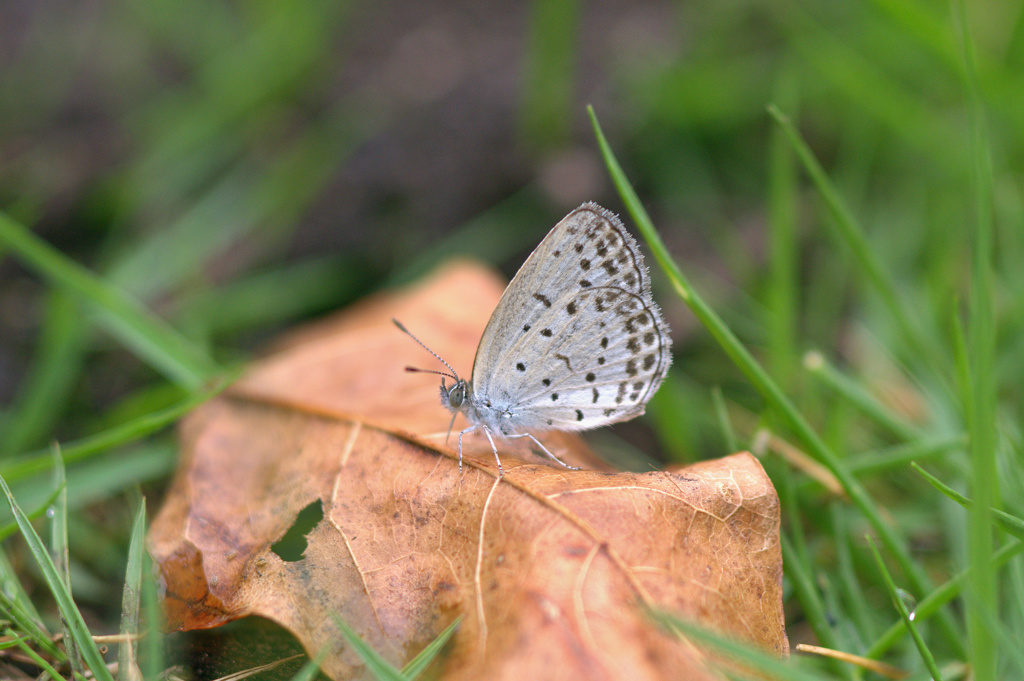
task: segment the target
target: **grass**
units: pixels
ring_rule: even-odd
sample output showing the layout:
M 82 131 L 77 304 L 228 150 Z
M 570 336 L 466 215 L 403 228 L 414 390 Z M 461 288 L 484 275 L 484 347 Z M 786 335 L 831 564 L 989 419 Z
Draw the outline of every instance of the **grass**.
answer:
M 516 26 L 525 78 L 522 92 L 505 89 L 492 137 L 504 140 L 470 173 L 451 159 L 472 156 L 470 144 L 415 144 L 461 133 L 442 126 L 453 109 L 489 123 L 494 111 L 469 65 L 480 65 L 487 84 L 497 63 L 467 58 L 459 86 L 428 102 L 408 98 L 395 76 L 356 47 L 379 33 L 421 47 L 447 35 L 457 54 L 485 24 L 447 34 L 443 17 L 415 16 L 423 33 L 341 5 L 204 4 L 199 24 L 167 2 L 135 3 L 71 26 L 42 9 L 32 13 L 0 99 L 0 151 L 11 161 L 0 175 L 0 235 L 3 356 L 19 378 L 0 412 L 0 470 L 12 511 L 0 503 L 0 626 L 34 672 L 104 674 L 91 634 L 146 635 L 119 650 L 120 664 L 152 679 L 171 664 L 141 546 L 146 507 L 153 513 L 175 463 L 173 421 L 220 390 L 273 333 L 395 282 L 407 282 L 454 252 L 471 252 L 512 268 L 561 213 L 539 182 L 504 174 L 506 153 L 538 175 L 569 151 L 583 150 L 593 172 L 602 153 L 620 198 L 594 184 L 586 198 L 625 208 L 626 222 L 646 237 L 656 264 L 656 295 L 677 332 L 675 366 L 648 411 L 658 446 L 646 452 L 672 463 L 758 448 L 782 500 L 787 620 L 791 638 L 883 661 L 919 676 L 953 678 L 967 666 L 976 679 L 1024 678 L 1017 641 L 1024 626 L 1023 504 L 1024 340 L 1024 202 L 1019 178 L 1024 176 L 1024 8 L 1019 4 L 875 0 L 863 3 L 770 3 L 749 1 L 643 7 L 612 17 L 581 4 L 534 3 Z M 776 664 L 657 612 L 657 621 L 788 679 L 873 679 L 850 663 L 799 654 Z M 104 126 L 81 130 L 69 111 L 80 73 L 87 72 Z M 355 184 L 390 152 L 402 158 L 402 173 L 348 194 L 336 178 Z M 75 144 L 112 128 L 116 160 L 73 156 Z M 809 456 L 836 480 L 837 493 L 783 456 L 781 442 Z M 123 36 L 117 55 L 83 48 L 88 31 Z M 472 193 L 474 198 L 441 230 L 442 197 Z M 54 646 L 52 636 L 63 629 L 75 646 Z M 84 173 L 70 186 L 55 168 Z

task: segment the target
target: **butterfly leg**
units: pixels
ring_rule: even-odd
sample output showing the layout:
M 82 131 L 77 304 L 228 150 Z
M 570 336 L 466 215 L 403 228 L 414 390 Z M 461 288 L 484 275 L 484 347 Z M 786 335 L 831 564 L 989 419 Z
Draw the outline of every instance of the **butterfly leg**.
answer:
M 469 432 L 476 430 L 477 426 L 473 425 L 461 431 L 458 438 L 458 451 L 459 473 L 462 474 L 463 464 L 463 451 L 462 447 L 463 435 Z
M 547 449 L 535 436 L 530 433 L 520 433 L 522 434 L 505 435 L 509 439 L 515 439 L 525 437 L 529 438 L 550 458 L 569 470 L 580 470 L 580 467 L 572 466 L 564 462 Z
M 499 478 L 503 477 L 503 468 L 499 457 L 497 451 L 494 441 L 492 438 L 490 431 L 487 427 L 483 427 L 483 431 L 490 443 L 497 463 L 499 474 Z

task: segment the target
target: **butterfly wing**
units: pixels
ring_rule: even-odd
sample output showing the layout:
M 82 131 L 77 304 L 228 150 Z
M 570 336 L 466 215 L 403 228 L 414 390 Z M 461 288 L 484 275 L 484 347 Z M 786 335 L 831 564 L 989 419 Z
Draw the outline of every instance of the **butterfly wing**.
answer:
M 649 291 L 648 275 L 638 246 L 614 214 L 594 204 L 584 204 L 556 225 L 526 261 L 504 293 L 483 334 L 473 368 L 475 397 L 511 411 L 511 429 L 544 429 L 583 430 L 638 416 L 665 376 L 671 359 L 668 329 Z
M 514 427 L 531 429 L 585 430 L 633 418 L 643 413 L 645 404 L 661 384 L 670 363 L 670 344 L 665 323 L 653 302 L 615 286 L 592 288 L 563 296 L 556 311 L 541 318 L 543 328 L 534 339 L 514 348 L 510 356 L 516 356 L 516 351 L 529 346 L 531 351 L 515 361 L 519 395 L 516 405 L 510 408 Z M 544 335 L 543 329 L 551 329 L 551 336 Z

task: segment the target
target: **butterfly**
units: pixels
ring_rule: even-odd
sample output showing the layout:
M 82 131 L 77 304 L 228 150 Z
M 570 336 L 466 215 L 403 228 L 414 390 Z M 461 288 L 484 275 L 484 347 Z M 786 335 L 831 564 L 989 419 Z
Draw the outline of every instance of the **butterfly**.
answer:
M 394 319 L 394 324 L 445 365 L 449 372 L 427 371 L 441 375 L 441 402 L 452 414 L 449 434 L 459 413 L 471 424 L 458 433 L 459 468 L 461 473 L 463 435 L 482 429 L 494 453 L 500 476 L 504 474 L 494 438 L 529 438 L 545 455 L 566 468 L 576 470 L 549 451 L 533 433 L 550 430 L 573 431 L 587 430 L 638 417 L 665 377 L 671 361 L 669 329 L 650 292 L 649 275 L 637 244 L 615 214 L 594 203 L 585 203 L 557 223 L 526 260 L 504 292 L 479 341 L 470 381 L 460 377 L 451 365 Z

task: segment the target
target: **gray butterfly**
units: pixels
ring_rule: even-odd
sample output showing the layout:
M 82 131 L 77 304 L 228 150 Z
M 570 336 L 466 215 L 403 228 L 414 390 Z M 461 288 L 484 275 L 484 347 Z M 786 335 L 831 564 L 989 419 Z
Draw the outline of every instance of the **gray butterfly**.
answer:
M 643 415 L 645 405 L 660 385 L 671 363 L 669 330 L 650 292 L 648 273 L 637 243 L 614 214 L 594 203 L 585 203 L 562 219 L 534 250 L 505 290 L 484 331 L 477 350 L 470 382 L 459 377 L 453 368 L 395 320 L 395 324 L 446 366 L 452 374 L 441 373 L 441 403 L 455 415 L 463 413 L 471 425 L 459 433 L 459 464 L 462 468 L 462 439 L 465 434 L 481 428 L 490 443 L 501 475 L 503 471 L 493 436 L 512 439 L 526 437 L 561 466 L 576 470 L 551 453 L 532 433 L 546 430 L 583 431 Z M 445 376 L 456 382 L 446 386 Z

